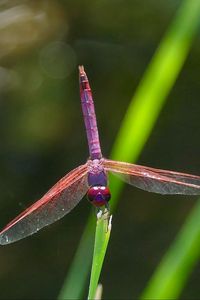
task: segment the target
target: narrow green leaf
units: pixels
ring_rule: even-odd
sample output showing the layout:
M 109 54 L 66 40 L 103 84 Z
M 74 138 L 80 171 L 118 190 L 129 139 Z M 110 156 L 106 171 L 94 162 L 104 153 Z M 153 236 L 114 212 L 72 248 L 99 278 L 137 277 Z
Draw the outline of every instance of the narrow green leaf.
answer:
M 88 299 L 92 300 L 95 296 L 98 283 L 105 255 L 109 240 L 110 236 L 111 228 L 111 217 L 109 217 L 108 213 L 102 215 L 101 218 L 97 219 L 96 231 L 95 238 L 94 250 L 93 257 L 92 268 L 90 281 Z

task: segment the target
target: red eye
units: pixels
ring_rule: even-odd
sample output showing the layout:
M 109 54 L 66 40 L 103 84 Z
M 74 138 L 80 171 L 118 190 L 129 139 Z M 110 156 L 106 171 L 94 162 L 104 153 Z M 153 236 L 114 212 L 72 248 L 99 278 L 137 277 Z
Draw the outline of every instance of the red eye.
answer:
M 93 205 L 98 207 L 106 205 L 109 200 L 110 200 L 111 196 L 109 188 L 104 186 L 92 186 L 94 187 L 90 187 L 87 193 L 87 196 L 90 202 L 92 202 Z

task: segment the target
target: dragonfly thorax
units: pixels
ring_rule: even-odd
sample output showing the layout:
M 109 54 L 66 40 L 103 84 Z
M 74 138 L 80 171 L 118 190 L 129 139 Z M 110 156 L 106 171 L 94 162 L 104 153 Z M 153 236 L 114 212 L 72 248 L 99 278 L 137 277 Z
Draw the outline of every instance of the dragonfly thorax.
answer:
M 91 187 L 90 187 L 87 193 L 88 200 L 93 204 L 93 205 L 98 207 L 103 206 L 107 204 L 111 197 L 111 194 L 109 188 L 105 186 L 93 186 Z

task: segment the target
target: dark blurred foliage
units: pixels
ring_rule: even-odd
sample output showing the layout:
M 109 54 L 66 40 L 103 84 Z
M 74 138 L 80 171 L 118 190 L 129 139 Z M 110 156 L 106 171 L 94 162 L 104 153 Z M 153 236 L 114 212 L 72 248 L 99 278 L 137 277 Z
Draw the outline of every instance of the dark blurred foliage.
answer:
M 175 13 L 180 1 L 149 0 L 145 1 L 44 1 L 30 1 L 0 0 L 0 186 L 1 190 L 0 205 L 0 223 L 1 227 L 31 203 L 37 199 L 62 176 L 73 168 L 86 160 L 88 152 L 80 106 L 77 65 L 83 64 L 89 76 L 94 96 L 103 152 L 108 156 L 127 107 L 146 67 Z M 161 258 L 170 245 L 195 201 L 189 197 L 174 196 L 168 197 L 151 194 L 126 186 L 113 220 L 113 231 L 101 279 L 104 286 L 104 294 L 106 298 L 115 299 L 135 298 L 140 294 Z M 37 234 L 13 244 L 0 248 L 0 299 L 51 299 L 56 297 L 60 289 L 75 252 L 90 210 L 90 205 L 84 198 L 77 208 L 62 220 L 46 228 Z M 200 163 L 199 156 L 200 146 L 199 137 L 200 133 L 199 120 L 200 109 L 199 94 L 200 39 L 197 37 L 183 70 L 173 89 L 138 163 L 156 167 L 200 174 Z M 198 298 L 200 293 L 199 280 L 199 271 L 197 267 L 185 289 L 183 298 Z

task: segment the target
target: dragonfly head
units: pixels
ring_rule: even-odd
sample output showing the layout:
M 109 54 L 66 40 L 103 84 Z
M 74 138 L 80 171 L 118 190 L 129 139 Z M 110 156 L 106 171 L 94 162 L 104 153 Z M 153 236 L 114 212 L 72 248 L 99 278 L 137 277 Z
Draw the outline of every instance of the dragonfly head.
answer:
M 94 186 L 90 187 L 87 193 L 88 200 L 95 206 L 98 207 L 103 206 L 107 204 L 111 197 L 111 194 L 109 188 L 105 186 Z

